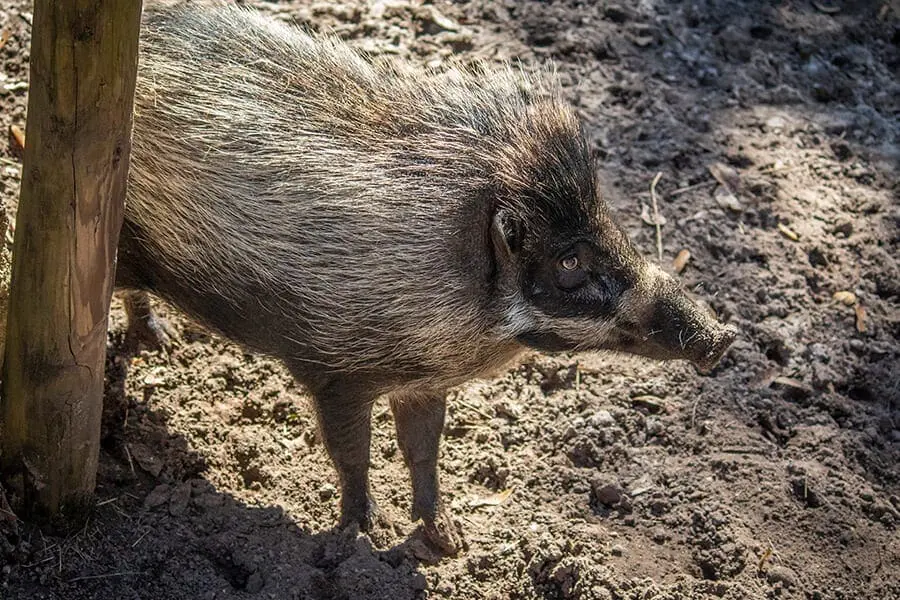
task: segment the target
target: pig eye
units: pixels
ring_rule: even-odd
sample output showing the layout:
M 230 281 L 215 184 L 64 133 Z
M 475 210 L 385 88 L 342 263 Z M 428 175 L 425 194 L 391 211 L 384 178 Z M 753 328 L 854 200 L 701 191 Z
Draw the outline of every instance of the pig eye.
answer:
M 577 255 L 573 254 L 560 259 L 557 264 L 556 281 L 559 288 L 566 290 L 572 290 L 583 284 L 587 278 L 587 273 L 582 266 L 581 261 Z
M 560 261 L 560 265 L 564 271 L 572 271 L 576 269 L 579 265 L 578 257 L 574 255 L 565 258 Z

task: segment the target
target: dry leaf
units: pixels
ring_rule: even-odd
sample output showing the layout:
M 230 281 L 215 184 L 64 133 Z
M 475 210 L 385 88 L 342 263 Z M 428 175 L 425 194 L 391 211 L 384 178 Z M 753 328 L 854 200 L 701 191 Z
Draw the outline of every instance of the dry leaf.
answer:
M 856 328 L 859 333 L 865 333 L 867 330 L 867 317 L 865 308 L 860 304 L 855 304 L 856 324 Z
M 773 379 L 772 383 L 778 386 L 790 388 L 803 391 L 810 394 L 814 392 L 813 388 L 801 381 L 790 377 L 778 376 Z
M 484 506 L 496 506 L 502 504 L 511 496 L 514 488 L 510 488 L 488 496 L 473 499 L 470 502 L 470 507 L 474 508 Z
M 154 477 L 158 477 L 164 466 L 164 462 L 160 459 L 152 449 L 142 444 L 130 444 L 130 454 L 142 469 Z
M 9 130 L 9 140 L 11 153 L 20 158 L 23 156 L 25 145 L 25 134 L 23 130 L 16 125 L 10 125 Z
M 787 226 L 781 223 L 780 222 L 777 226 L 778 229 L 784 236 L 793 241 L 799 241 L 800 237 L 797 233 Z
M 650 46 L 653 43 L 654 39 L 652 36 L 641 36 L 632 36 L 631 39 L 633 43 L 637 46 L 642 48 Z
M 749 387 L 755 390 L 769 387 L 774 381 L 777 376 L 778 368 L 774 367 L 766 369 L 749 380 Z
M 661 398 L 651 395 L 643 395 L 631 399 L 633 407 L 645 410 L 649 413 L 654 414 L 667 412 L 667 407 L 665 403 Z
M 4 29 L 0 34 L 0 50 L 4 47 L 8 41 L 10 37 L 11 33 L 9 29 Z
M 145 378 L 143 382 L 145 386 L 151 387 L 155 387 L 164 385 L 166 381 L 165 374 L 167 370 L 163 367 L 155 367 Z
M 430 14 L 431 19 L 439 28 L 449 31 L 457 31 L 460 29 L 460 25 L 454 20 L 440 13 L 436 8 L 432 6 Z
M 682 249 L 676 256 L 673 262 L 673 268 L 675 272 L 680 274 L 686 268 L 687 264 L 691 257 L 691 252 L 687 249 Z
M 838 4 L 833 4 L 815 1 L 811 2 L 815 8 L 821 12 L 827 14 L 835 14 L 841 12 L 841 6 Z
M 758 563 L 758 573 L 765 573 L 765 566 L 768 560 L 773 554 L 773 548 L 769 545 L 763 553 Z
M 714 193 L 714 198 L 717 204 L 722 208 L 736 212 L 740 212 L 744 209 L 737 197 L 725 186 L 718 186 Z
M 740 176 L 737 170 L 719 161 L 708 166 L 709 173 L 724 187 L 728 189 L 731 193 L 735 194 L 740 187 Z
M 659 226 L 665 225 L 667 221 L 664 216 L 658 214 L 658 222 L 654 217 L 649 206 L 642 203 L 641 218 L 645 224 L 652 226 L 661 225 Z
M 848 306 L 853 306 L 857 301 L 855 294 L 849 291 L 841 290 L 843 291 L 838 291 L 833 294 L 833 299 L 838 302 Z

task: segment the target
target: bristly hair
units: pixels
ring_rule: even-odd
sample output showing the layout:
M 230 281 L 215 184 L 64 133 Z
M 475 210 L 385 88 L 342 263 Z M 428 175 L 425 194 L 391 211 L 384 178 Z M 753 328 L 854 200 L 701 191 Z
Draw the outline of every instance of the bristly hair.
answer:
M 183 4 L 176 8 L 145 11 L 126 219 L 138 243 L 143 264 L 157 267 L 148 286 L 213 328 L 248 345 L 284 356 L 296 364 L 303 359 L 347 370 L 389 366 L 392 373 L 444 372 L 453 364 L 459 377 L 492 360 L 515 347 L 493 311 L 493 298 L 480 287 L 492 271 L 479 245 L 487 240 L 491 211 L 505 210 L 540 229 L 555 233 L 589 229 L 598 206 L 589 149 L 573 112 L 566 105 L 551 69 L 528 73 L 513 66 L 454 66 L 447 70 L 421 70 L 399 62 L 367 58 L 334 37 L 306 32 L 236 6 L 201 9 Z M 253 309 L 260 323 L 248 324 L 242 315 Z
M 530 222 L 542 222 L 556 230 L 572 230 L 573 218 L 584 226 L 584 215 L 595 215 L 597 208 L 596 182 L 590 152 L 584 133 L 572 111 L 563 104 L 550 100 L 527 107 L 507 143 L 497 147 L 495 176 L 502 185 L 501 200 L 507 209 L 520 214 L 523 219 Z

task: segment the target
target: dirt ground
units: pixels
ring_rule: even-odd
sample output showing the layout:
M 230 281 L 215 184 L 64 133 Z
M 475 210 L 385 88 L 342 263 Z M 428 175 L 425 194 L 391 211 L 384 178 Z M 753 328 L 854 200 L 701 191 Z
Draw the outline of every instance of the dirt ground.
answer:
M 692 256 L 679 277 L 742 332 L 720 366 L 707 377 L 687 365 L 610 355 L 534 356 L 493 381 L 475 381 L 452 392 L 441 465 L 446 499 L 465 525 L 470 549 L 458 557 L 437 560 L 409 518 L 410 494 L 387 406 L 376 407 L 373 455 L 373 493 L 396 527 L 376 540 L 334 528 L 338 503 L 335 475 L 319 440 L 307 397 L 276 361 L 241 350 L 162 307 L 182 339 L 170 353 L 143 353 L 132 361 L 122 359 L 123 313 L 117 304 L 111 324 L 107 398 L 96 508 L 81 531 L 54 537 L 25 524 L 6 525 L 0 538 L 0 599 L 318 599 L 506 598 L 672 600 L 703 598 L 900 599 L 900 318 L 900 7 L 897 2 L 679 0 L 624 2 L 474 0 L 449 3 L 387 2 L 245 2 L 282 19 L 332 31 L 363 49 L 438 68 L 449 59 L 556 63 L 568 98 L 587 124 L 610 205 L 645 254 L 656 256 L 655 230 L 646 221 L 651 180 L 662 172 L 658 186 L 664 267 L 686 248 Z M 10 34 L 0 53 L 0 126 L 24 125 L 31 3 L 0 1 L 0 29 Z M 12 149 L 3 149 L 0 188 L 7 210 L 14 210 L 21 167 Z

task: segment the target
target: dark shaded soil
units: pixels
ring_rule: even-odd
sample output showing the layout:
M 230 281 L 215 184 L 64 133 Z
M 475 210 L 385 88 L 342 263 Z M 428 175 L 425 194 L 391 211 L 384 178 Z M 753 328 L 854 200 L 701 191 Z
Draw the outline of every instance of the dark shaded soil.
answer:
M 437 561 L 407 517 L 410 500 L 387 406 L 376 408 L 373 482 L 376 498 L 397 526 L 376 539 L 331 529 L 338 511 L 334 475 L 318 438 L 307 398 L 279 364 L 210 336 L 171 310 L 165 311 L 182 338 L 174 351 L 121 359 L 123 316 L 117 307 L 110 336 L 109 380 L 96 510 L 80 531 L 55 538 L 22 523 L 0 535 L 0 598 L 77 600 L 91 598 L 530 598 L 651 599 L 725 598 L 900 599 L 900 185 L 900 8 L 896 2 L 740 2 L 735 0 L 610 2 L 480 1 L 431 4 L 400 1 L 365 3 L 247 2 L 287 20 L 334 31 L 364 49 L 436 66 L 451 58 L 553 62 L 591 134 L 611 205 L 645 253 L 655 255 L 655 231 L 640 218 L 658 171 L 664 267 L 684 248 L 692 255 L 681 277 L 742 334 L 712 376 L 699 376 L 690 366 L 611 356 L 535 356 L 495 380 L 469 384 L 452 393 L 441 466 L 448 502 L 466 526 L 470 549 L 460 557 Z M 24 124 L 30 3 L 0 2 L 0 27 L 11 34 L 0 55 L 0 125 Z M 0 191 L 9 211 L 16 203 L 20 166 L 9 149 L 0 157 Z

